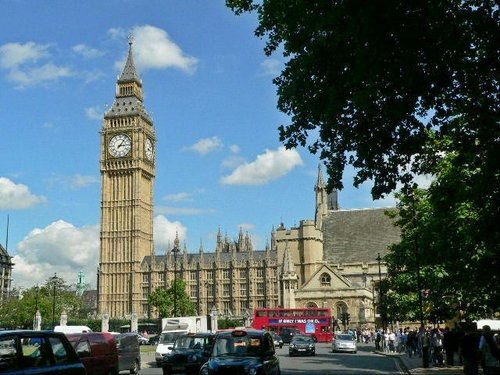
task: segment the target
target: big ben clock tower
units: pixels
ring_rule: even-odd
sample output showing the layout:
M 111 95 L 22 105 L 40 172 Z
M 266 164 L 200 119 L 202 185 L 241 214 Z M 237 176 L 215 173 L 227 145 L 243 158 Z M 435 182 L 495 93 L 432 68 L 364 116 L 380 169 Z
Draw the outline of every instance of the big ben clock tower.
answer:
M 142 295 L 139 267 L 144 257 L 153 254 L 153 196 L 155 173 L 155 150 L 156 140 L 153 122 L 143 105 L 143 89 L 141 80 L 135 68 L 132 53 L 132 42 L 129 41 L 128 57 L 123 70 L 117 81 L 117 88 L 113 106 L 105 113 L 101 135 L 101 148 L 100 167 L 102 184 L 100 246 L 100 258 L 98 280 L 98 312 L 114 318 L 119 318 L 133 313 L 142 315 L 145 311 L 146 297 Z

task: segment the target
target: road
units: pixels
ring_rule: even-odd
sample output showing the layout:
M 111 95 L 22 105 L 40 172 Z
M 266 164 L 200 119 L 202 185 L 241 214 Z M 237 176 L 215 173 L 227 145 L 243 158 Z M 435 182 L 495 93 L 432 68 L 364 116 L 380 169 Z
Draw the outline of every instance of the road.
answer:
M 384 356 L 373 353 L 374 344 L 358 344 L 358 351 L 356 354 L 346 353 L 332 353 L 330 344 L 322 343 L 318 343 L 316 347 L 317 356 L 303 357 L 289 357 L 287 344 L 282 348 L 277 350 L 280 360 L 281 374 L 285 375 L 398 375 L 403 374 L 394 358 Z M 144 365 L 139 375 L 157 375 L 162 374 L 161 369 L 156 367 L 154 360 L 154 353 L 143 354 L 142 360 Z

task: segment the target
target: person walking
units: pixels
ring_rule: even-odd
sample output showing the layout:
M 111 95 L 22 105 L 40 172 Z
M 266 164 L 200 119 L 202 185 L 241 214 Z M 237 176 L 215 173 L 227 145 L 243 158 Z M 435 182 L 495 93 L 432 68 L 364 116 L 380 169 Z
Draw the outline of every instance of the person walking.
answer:
M 462 358 L 464 375 L 478 375 L 479 371 L 479 336 L 474 328 L 470 325 L 466 325 L 464 328 L 464 333 L 459 343 L 459 347 L 460 357 Z
M 449 367 L 454 365 L 454 356 L 457 351 L 458 347 L 457 337 L 455 331 L 451 330 L 446 326 L 443 336 L 443 346 L 446 356 L 446 363 Z
M 483 333 L 480 340 L 479 344 L 479 348 L 481 363 L 481 365 L 483 368 L 484 375 L 500 375 L 500 349 L 497 342 L 492 333 L 490 326 L 486 325 L 483 328 Z

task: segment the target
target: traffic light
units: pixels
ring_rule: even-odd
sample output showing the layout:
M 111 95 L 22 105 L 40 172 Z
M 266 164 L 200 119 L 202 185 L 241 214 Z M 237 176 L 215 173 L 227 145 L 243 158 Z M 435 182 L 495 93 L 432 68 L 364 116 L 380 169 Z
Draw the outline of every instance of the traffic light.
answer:
M 346 312 L 342 312 L 341 315 L 341 320 L 344 325 L 348 325 L 350 321 L 350 314 Z

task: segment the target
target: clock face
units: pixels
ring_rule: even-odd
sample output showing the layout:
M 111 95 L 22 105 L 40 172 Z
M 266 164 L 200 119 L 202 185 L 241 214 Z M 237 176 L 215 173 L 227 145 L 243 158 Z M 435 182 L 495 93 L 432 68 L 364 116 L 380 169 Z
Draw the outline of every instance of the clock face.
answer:
M 129 154 L 131 147 L 131 139 L 127 135 L 123 134 L 115 135 L 111 140 L 109 144 L 109 153 L 114 157 L 123 157 Z
M 148 160 L 152 160 L 153 158 L 153 145 L 152 141 L 148 138 L 146 138 L 145 145 L 145 153 L 146 157 Z

